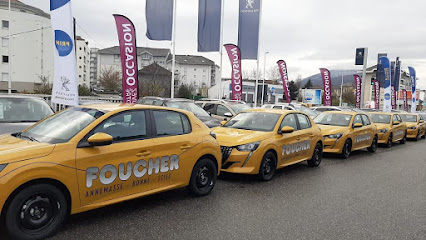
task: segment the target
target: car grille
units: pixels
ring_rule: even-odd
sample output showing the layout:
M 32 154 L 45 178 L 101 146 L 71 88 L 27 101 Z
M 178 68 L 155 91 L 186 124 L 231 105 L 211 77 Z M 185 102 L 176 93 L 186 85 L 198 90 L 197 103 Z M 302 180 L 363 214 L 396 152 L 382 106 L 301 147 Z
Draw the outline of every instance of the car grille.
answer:
M 225 162 L 229 157 L 233 149 L 233 147 L 231 147 L 221 146 L 220 149 L 221 147 L 222 157 L 222 163 L 226 163 Z

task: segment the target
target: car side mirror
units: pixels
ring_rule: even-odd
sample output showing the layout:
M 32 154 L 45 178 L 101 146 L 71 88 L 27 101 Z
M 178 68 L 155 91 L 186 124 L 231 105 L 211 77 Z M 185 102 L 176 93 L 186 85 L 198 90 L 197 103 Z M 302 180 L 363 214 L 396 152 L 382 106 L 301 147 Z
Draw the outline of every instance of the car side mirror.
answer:
M 395 121 L 394 120 L 393 125 L 399 125 L 401 123 L 399 121 Z
M 112 144 L 113 140 L 113 138 L 111 135 L 104 133 L 98 132 L 100 133 L 96 133 L 87 139 L 90 146 L 95 147 L 102 146 L 106 146 Z
M 233 114 L 229 112 L 227 112 L 223 115 L 226 117 L 231 118 L 233 117 Z
M 281 129 L 281 134 L 290 133 L 294 132 L 295 129 L 292 127 L 286 126 L 282 128 Z
M 359 123 L 355 123 L 353 126 L 353 128 L 359 128 L 363 127 L 363 124 Z
M 223 126 L 228 122 L 226 121 L 222 121 L 221 124 L 221 126 Z
M 206 112 L 211 116 L 213 114 L 209 111 Z

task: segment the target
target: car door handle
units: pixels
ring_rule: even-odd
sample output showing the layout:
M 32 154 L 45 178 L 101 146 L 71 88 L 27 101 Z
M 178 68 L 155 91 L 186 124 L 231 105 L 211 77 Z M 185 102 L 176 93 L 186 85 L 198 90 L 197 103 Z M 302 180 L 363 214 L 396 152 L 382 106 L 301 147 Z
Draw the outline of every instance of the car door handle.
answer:
M 296 140 L 301 140 L 301 137 L 297 137 Z
M 179 148 L 182 150 L 187 150 L 193 147 L 189 145 L 183 145 Z
M 136 154 L 137 157 L 145 157 L 151 155 L 151 151 L 147 150 L 143 151 L 142 151 Z

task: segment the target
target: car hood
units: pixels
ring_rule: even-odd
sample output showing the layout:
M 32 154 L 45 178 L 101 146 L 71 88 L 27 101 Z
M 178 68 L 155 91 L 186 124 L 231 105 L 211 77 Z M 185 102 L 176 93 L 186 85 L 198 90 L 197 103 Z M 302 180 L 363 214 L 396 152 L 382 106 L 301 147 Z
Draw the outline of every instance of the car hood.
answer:
M 210 128 L 217 127 L 221 125 L 220 121 L 214 118 L 209 116 L 210 117 L 198 117 L 202 122 Z
M 25 129 L 31 126 L 37 122 L 30 122 L 28 123 L 0 123 L 0 134 L 13 133 L 21 132 Z
M 35 142 L 24 139 L 16 138 L 9 134 L 0 135 L 0 164 L 37 158 L 49 155 L 53 150 L 55 146 L 50 144 Z
M 390 126 L 390 124 L 378 123 L 375 124 L 377 128 L 377 130 L 386 129 L 387 128 L 388 129 L 392 128 Z
M 272 136 L 271 132 L 266 132 L 247 130 L 228 128 L 222 127 L 218 127 L 211 130 L 215 133 L 216 133 L 218 143 L 221 145 L 228 146 L 235 146 L 254 142 L 261 141 L 267 138 Z
M 318 126 L 321 130 L 323 136 L 328 135 L 342 133 L 346 132 L 348 129 L 348 127 L 346 126 L 339 126 L 323 125 L 317 124 Z
M 416 126 L 417 128 L 418 124 L 414 122 L 405 122 L 407 126 L 408 127 L 412 127 Z

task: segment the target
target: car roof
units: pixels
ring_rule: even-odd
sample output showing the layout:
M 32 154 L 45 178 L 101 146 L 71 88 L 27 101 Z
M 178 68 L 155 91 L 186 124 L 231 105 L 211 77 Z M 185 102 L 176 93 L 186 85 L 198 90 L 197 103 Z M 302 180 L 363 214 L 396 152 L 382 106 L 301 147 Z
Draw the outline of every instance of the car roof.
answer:
M 368 112 L 369 115 L 375 114 L 384 115 L 391 115 L 398 114 L 400 113 L 390 112 L 392 113 L 386 112 L 381 112 L 378 111 L 374 112 Z
M 354 115 L 359 114 L 359 112 L 349 111 L 327 111 L 322 113 L 330 113 L 339 114 Z
M 139 109 L 155 109 L 166 110 L 170 110 L 188 113 L 188 111 L 183 110 L 179 109 L 160 106 L 150 105 L 135 104 L 119 103 L 104 103 L 100 104 L 92 104 L 77 106 L 79 107 L 90 108 L 109 112 L 112 111 L 117 111 Z
M 295 112 L 299 113 L 299 111 L 290 110 L 276 109 L 267 109 L 261 108 L 257 108 L 255 109 L 251 109 L 243 111 L 246 112 L 259 112 L 272 113 L 287 114 L 285 113 Z
M 12 98 L 29 99 L 40 99 L 45 100 L 42 97 L 38 96 L 27 95 L 13 94 L 0 94 L 0 98 Z

